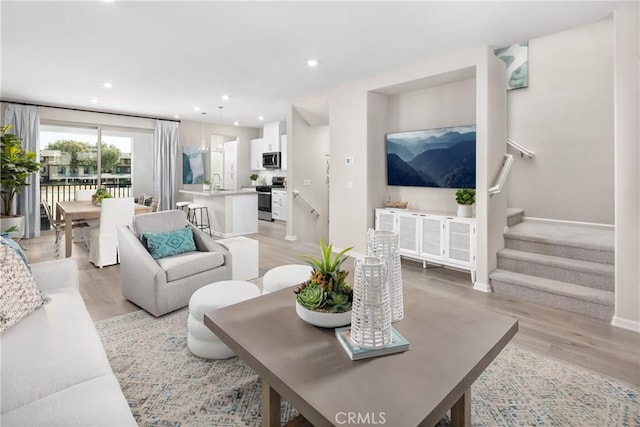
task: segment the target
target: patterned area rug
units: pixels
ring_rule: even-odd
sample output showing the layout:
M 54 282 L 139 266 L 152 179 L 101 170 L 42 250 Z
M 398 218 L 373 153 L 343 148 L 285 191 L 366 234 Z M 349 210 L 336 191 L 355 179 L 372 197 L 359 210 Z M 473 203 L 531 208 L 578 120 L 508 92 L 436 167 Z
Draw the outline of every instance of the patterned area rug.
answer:
M 186 346 L 186 329 L 187 309 L 156 319 L 142 310 L 96 323 L 111 364 L 138 423 L 143 426 L 260 426 L 260 385 L 257 375 L 238 358 L 219 361 L 208 361 L 193 356 Z M 569 426 L 640 426 L 640 388 L 627 385 L 572 365 L 552 360 L 510 344 L 503 351 L 472 386 L 472 425 L 487 426 L 517 426 L 546 425 Z M 282 403 L 282 423 L 292 419 L 297 413 L 287 402 Z M 448 419 L 444 419 L 439 425 L 448 425 Z

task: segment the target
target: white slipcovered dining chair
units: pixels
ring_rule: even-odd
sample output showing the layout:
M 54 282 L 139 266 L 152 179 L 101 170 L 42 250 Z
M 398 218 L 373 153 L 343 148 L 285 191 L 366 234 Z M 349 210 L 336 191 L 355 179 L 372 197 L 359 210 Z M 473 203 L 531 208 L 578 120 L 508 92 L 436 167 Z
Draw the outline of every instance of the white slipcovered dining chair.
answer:
M 91 201 L 92 199 L 93 194 L 95 194 L 96 190 L 94 189 L 84 189 L 82 190 L 76 190 L 75 196 L 75 200 L 78 201 Z
M 73 241 L 83 243 L 88 250 L 90 247 L 90 236 L 91 230 L 97 228 L 99 224 L 99 220 L 90 219 L 92 220 L 82 220 L 75 224 L 78 227 L 73 229 Z M 82 190 L 76 190 L 75 195 L 75 201 L 92 201 L 92 196 L 96 190 L 94 189 L 84 189 Z
M 89 260 L 96 266 L 101 268 L 105 266 L 117 264 L 119 262 L 117 228 L 122 225 L 130 225 L 135 212 L 134 205 L 134 198 L 115 198 L 103 199 L 101 203 L 100 220 L 99 227 L 91 231 L 91 238 L 89 254 Z

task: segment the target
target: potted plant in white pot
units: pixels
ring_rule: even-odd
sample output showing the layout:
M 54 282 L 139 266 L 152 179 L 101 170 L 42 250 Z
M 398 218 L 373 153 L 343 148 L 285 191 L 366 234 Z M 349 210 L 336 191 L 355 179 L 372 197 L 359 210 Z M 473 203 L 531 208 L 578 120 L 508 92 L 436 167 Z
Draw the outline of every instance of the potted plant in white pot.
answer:
M 309 256 L 302 256 L 313 268 L 310 278 L 295 290 L 296 298 L 296 312 L 301 319 L 316 326 L 332 328 L 346 325 L 351 322 L 351 309 L 353 294 L 353 290 L 346 281 L 348 271 L 340 269 L 347 257 L 346 253 L 352 249 L 351 246 L 332 256 L 332 245 L 327 246 L 321 238 L 321 259 Z
M 210 192 L 211 190 L 211 181 L 207 179 L 206 178 L 203 182 L 203 192 Z
M 476 192 L 475 189 L 468 188 L 466 189 L 458 189 L 456 192 L 456 202 L 458 203 L 457 214 L 458 217 L 472 217 L 473 212 L 472 210 L 472 206 L 475 202 L 475 196 Z
M 255 173 L 254 173 L 250 175 L 251 184 L 252 186 L 256 186 L 257 185 L 257 181 L 259 177 L 259 175 Z
M 1 139 L 0 158 L 1 169 L 0 173 L 1 183 L 1 187 L 2 209 L 0 217 L 0 231 L 9 233 L 12 238 L 21 238 L 24 234 L 24 216 L 14 213 L 14 201 L 21 188 L 28 185 L 27 180 L 30 174 L 39 171 L 40 165 L 37 161 L 36 152 L 24 151 L 21 146 L 21 139 L 13 134 L 7 133 L 11 126 L 7 125 L 0 129 L 2 133 Z

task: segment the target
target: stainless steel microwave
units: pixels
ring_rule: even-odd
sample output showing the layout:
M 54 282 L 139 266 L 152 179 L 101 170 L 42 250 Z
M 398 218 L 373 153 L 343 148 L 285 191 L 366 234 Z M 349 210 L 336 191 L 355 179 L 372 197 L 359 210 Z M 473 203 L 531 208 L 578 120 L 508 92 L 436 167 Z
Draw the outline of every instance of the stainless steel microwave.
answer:
M 265 168 L 270 168 L 279 169 L 281 162 L 281 152 L 266 152 L 262 154 L 263 166 Z

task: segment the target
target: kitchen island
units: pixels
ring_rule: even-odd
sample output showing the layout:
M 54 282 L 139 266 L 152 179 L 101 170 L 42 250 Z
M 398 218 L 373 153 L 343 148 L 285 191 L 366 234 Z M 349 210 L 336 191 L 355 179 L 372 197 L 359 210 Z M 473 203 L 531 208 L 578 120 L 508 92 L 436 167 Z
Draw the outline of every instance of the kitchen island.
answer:
M 225 238 L 254 233 L 258 233 L 258 194 L 254 191 L 221 190 L 209 192 L 182 190 L 178 193 L 191 196 L 194 203 L 202 204 L 208 208 L 211 230 L 214 235 Z

